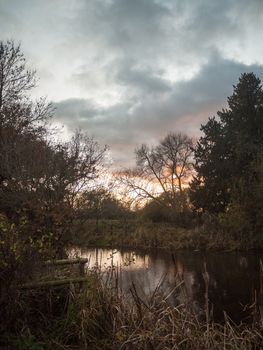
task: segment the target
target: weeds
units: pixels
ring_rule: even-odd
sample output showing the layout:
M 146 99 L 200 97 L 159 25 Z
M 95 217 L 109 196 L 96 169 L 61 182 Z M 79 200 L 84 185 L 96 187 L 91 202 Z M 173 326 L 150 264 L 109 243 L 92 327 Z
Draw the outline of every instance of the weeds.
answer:
M 184 286 L 183 280 L 165 294 L 161 290 L 161 283 L 157 286 L 155 291 L 147 297 L 142 297 L 134 284 L 131 285 L 129 294 L 124 294 L 119 287 L 119 269 L 108 269 L 107 273 L 98 269 L 90 272 L 90 282 L 79 291 L 72 286 L 65 288 L 21 292 L 20 311 L 17 315 L 17 323 L 14 327 L 12 333 L 2 339 L 5 349 L 40 350 L 50 349 L 77 350 L 83 349 L 98 350 L 111 349 L 130 350 L 148 350 L 183 349 L 187 350 L 206 349 L 262 349 L 263 339 L 262 319 L 255 306 L 253 311 L 256 316 L 252 324 L 234 324 L 225 314 L 225 322 L 221 324 L 215 323 L 208 317 L 203 322 L 194 314 L 187 303 L 173 306 L 169 303 L 169 296 L 173 293 L 179 293 Z

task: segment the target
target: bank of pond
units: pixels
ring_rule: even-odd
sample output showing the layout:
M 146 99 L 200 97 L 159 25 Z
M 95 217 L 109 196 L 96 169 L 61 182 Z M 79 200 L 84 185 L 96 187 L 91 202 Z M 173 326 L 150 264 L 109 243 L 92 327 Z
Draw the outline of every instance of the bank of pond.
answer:
M 109 248 L 114 247 L 140 249 L 149 249 L 153 248 L 199 250 L 216 251 L 235 251 L 257 249 L 263 249 L 263 236 L 261 232 L 254 234 L 248 231 L 239 233 L 228 230 L 215 220 L 210 219 L 203 224 L 189 227 L 182 227 L 170 222 L 158 222 L 131 220 L 89 220 L 84 223 L 75 225 L 74 233 L 70 239 L 72 244 L 85 247 L 88 246 Z

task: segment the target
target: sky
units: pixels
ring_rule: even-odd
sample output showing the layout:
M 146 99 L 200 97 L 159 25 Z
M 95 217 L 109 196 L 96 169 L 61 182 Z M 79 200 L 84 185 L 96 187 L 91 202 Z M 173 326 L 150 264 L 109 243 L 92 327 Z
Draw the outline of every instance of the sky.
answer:
M 263 76 L 263 0 L 82 0 L 0 0 L 0 40 L 12 39 L 20 44 L 29 66 L 37 70 L 38 86 L 34 93 L 34 97 L 46 96 L 55 105 L 54 124 L 63 127 L 62 132 L 64 138 L 80 128 L 94 138 L 102 145 L 108 144 L 114 168 L 134 165 L 134 149 L 143 143 L 155 144 L 169 132 L 182 132 L 194 137 L 200 137 L 200 125 L 225 106 L 241 73 L 254 72 L 261 80 Z

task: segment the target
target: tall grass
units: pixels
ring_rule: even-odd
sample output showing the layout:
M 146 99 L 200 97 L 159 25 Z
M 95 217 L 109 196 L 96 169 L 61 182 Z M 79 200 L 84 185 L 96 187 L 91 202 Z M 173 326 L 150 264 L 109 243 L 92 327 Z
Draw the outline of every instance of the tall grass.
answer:
M 129 293 L 123 293 L 120 287 L 118 269 L 110 268 L 105 273 L 98 269 L 89 272 L 90 281 L 80 289 L 76 286 L 56 289 L 29 291 L 21 291 L 16 324 L 1 337 L 1 343 L 4 349 L 29 349 L 34 350 L 55 349 L 79 349 L 101 350 L 106 349 L 135 350 L 195 349 L 262 349 L 263 339 L 263 320 L 256 303 L 251 311 L 254 315 L 252 324 L 234 324 L 225 314 L 225 320 L 223 324 L 214 323 L 207 313 L 206 320 L 200 320 L 195 314 L 187 301 L 175 307 L 168 302 L 171 294 L 180 292 L 184 285 L 183 280 L 172 290 L 162 293 L 160 283 L 151 295 L 142 297 L 134 284 L 131 285 Z

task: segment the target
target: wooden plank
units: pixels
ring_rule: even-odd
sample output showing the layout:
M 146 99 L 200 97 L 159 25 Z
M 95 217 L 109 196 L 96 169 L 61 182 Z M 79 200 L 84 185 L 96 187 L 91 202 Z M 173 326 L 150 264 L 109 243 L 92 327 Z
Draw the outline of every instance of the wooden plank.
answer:
M 44 288 L 60 286 L 70 284 L 81 283 L 88 282 L 90 281 L 90 277 L 78 277 L 74 278 L 70 278 L 57 280 L 44 281 L 32 282 L 23 284 L 19 287 L 22 289 L 29 289 Z
M 53 266 L 64 265 L 83 264 L 87 263 L 90 260 L 86 258 L 79 258 L 77 259 L 69 259 L 53 260 L 49 260 L 45 262 L 45 265 L 55 265 Z

